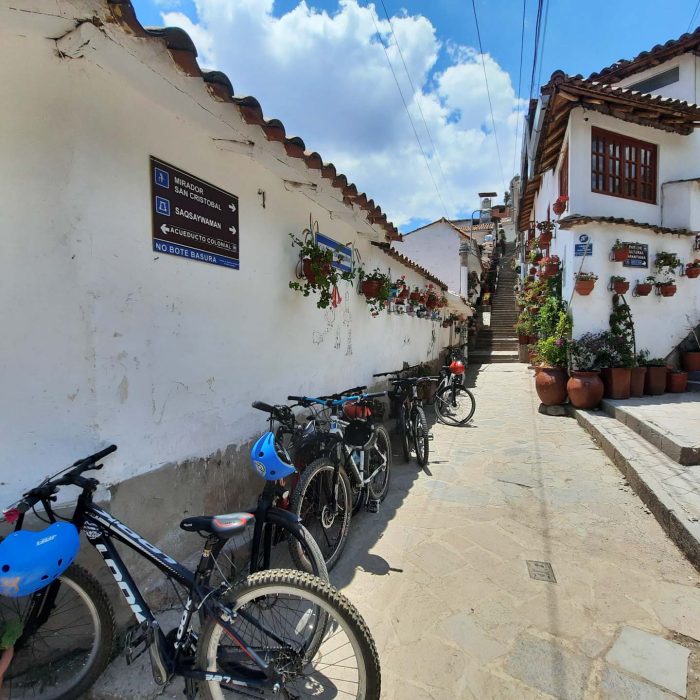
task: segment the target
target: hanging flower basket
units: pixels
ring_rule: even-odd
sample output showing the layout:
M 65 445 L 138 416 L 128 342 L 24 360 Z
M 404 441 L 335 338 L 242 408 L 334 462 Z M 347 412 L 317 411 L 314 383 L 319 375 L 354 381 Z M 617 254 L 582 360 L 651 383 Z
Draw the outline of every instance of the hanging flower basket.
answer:
M 366 280 L 361 283 L 361 290 L 364 296 L 370 299 L 374 299 L 378 298 L 381 289 L 382 283 L 380 280 Z
M 307 279 L 310 284 L 315 285 L 320 279 L 324 279 L 330 275 L 333 266 L 330 263 L 316 259 L 308 258 L 303 258 L 302 265 L 303 276 Z
M 660 282 L 656 283 L 656 288 L 658 294 L 664 297 L 670 297 L 676 295 L 677 288 L 674 281 L 667 282 Z
M 700 276 L 700 259 L 696 259 L 691 263 L 686 264 L 686 276 L 689 278 L 696 278 Z
M 612 257 L 613 261 L 618 262 L 622 262 L 626 261 L 629 257 L 629 248 L 627 243 L 621 242 L 618 238 L 612 248 Z
M 596 278 L 587 278 L 585 279 L 577 279 L 575 282 L 575 291 L 580 295 L 587 296 L 593 291 L 595 284 Z
M 611 277 L 611 287 L 615 294 L 625 294 L 629 289 L 630 283 L 624 277 L 616 276 Z
M 559 272 L 560 266 L 560 259 L 556 256 L 546 256 L 540 261 L 541 267 L 541 276 L 547 278 L 556 276 Z
M 567 207 L 567 203 L 569 199 L 569 197 L 565 195 L 560 195 L 557 199 L 552 205 L 552 209 L 555 214 L 559 216 L 565 212 Z
M 653 277 L 644 282 L 637 282 L 633 291 L 633 296 L 640 297 L 644 296 L 648 296 L 651 292 L 654 286 Z
M 543 231 L 538 238 L 539 246 L 547 246 L 551 243 L 552 237 L 552 231 Z

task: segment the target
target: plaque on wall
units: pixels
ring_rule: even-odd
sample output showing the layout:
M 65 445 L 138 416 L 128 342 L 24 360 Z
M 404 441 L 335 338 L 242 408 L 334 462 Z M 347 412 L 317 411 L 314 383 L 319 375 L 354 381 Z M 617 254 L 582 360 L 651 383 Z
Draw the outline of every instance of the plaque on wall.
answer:
M 629 242 L 628 245 L 629 256 L 623 263 L 624 267 L 649 268 L 648 253 L 648 244 Z

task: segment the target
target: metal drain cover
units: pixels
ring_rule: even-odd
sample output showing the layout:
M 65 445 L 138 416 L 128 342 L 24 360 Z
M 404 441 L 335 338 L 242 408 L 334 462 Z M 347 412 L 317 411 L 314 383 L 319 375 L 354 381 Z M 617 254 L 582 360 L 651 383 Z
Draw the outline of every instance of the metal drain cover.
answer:
M 551 564 L 549 562 L 526 560 L 529 574 L 532 579 L 542 581 L 557 583 Z

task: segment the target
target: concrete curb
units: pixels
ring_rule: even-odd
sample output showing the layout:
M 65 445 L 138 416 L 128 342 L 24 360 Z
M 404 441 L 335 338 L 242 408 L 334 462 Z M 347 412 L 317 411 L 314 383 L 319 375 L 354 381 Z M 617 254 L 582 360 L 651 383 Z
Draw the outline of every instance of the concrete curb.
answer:
M 693 566 L 700 571 L 700 522 L 687 516 L 682 503 L 673 496 L 658 477 L 649 461 L 639 459 L 632 446 L 636 440 L 624 440 L 619 438 L 633 436 L 638 441 L 644 441 L 634 431 L 613 417 L 603 413 L 574 409 L 574 414 L 578 422 L 590 435 L 622 473 L 642 501 L 650 510 L 669 536 L 683 552 Z M 670 459 L 655 447 L 651 447 L 658 453 L 659 464 Z M 605 425 L 611 421 L 614 425 Z

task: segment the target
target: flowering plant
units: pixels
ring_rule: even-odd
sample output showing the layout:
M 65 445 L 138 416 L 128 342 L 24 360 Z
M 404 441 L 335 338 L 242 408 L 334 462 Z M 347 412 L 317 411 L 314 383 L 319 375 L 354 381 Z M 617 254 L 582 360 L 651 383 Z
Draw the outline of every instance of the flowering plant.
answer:
M 596 274 L 589 272 L 578 272 L 574 274 L 574 276 L 576 281 L 594 281 L 598 279 L 598 277 Z
M 612 250 L 623 250 L 628 249 L 629 245 L 627 242 L 622 242 L 618 239 L 616 239 L 616 240 L 612 247 Z
M 540 259 L 540 265 L 560 265 L 560 258 L 555 255 L 551 256 L 546 256 Z
M 600 358 L 602 354 L 602 349 L 605 345 L 604 333 L 591 333 L 589 332 L 574 340 L 569 343 L 569 365 L 572 370 L 579 371 L 595 371 L 600 369 Z

